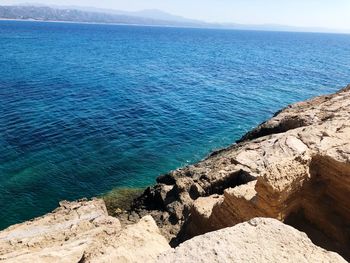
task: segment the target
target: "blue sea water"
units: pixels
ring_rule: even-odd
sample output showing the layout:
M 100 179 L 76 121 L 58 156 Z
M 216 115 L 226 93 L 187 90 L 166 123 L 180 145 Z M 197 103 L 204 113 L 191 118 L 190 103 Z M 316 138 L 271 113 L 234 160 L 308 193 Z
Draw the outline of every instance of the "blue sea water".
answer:
M 55 208 L 60 200 L 96 196 L 117 187 L 143 187 L 153 183 L 157 176 L 168 171 L 202 159 L 212 150 L 229 145 L 251 128 L 269 117 L 276 111 L 288 104 L 317 95 L 335 91 L 350 82 L 350 35 L 242 31 L 77 24 L 0 21 L 0 228 L 43 214 Z

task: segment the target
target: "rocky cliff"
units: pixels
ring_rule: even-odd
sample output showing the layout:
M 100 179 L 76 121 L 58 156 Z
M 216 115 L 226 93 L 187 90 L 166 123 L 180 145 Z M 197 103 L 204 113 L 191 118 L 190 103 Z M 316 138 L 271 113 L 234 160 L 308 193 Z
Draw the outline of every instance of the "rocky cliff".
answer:
M 151 213 L 168 237 L 176 244 L 194 236 L 243 222 L 255 217 L 271 217 L 291 224 L 312 225 L 341 247 L 350 247 L 350 205 L 346 198 L 350 192 L 350 86 L 334 94 L 317 97 L 308 101 L 295 104 L 283 109 L 272 118 L 247 134 L 239 142 L 226 149 L 212 153 L 208 158 L 196 164 L 172 172 L 158 178 L 155 186 L 148 188 L 140 198 L 135 201 L 133 209 L 141 215 Z
M 350 86 L 334 94 L 319 97 L 289 106 L 244 136 L 235 144 L 227 148 L 213 153 L 201 162 L 179 169 L 157 178 L 157 184 L 146 189 L 144 193 L 134 201 L 129 211 L 116 211 L 118 219 L 108 215 L 102 200 L 64 203 L 52 213 L 32 221 L 10 227 L 0 233 L 0 259 L 16 262 L 40 260 L 44 262 L 62 261 L 63 256 L 69 262 L 155 262 L 157 257 L 159 262 L 265 262 L 345 262 L 341 256 L 326 251 L 322 248 L 337 252 L 345 258 L 350 259 L 350 203 L 346 200 L 350 193 Z M 167 243 L 173 246 L 181 245 L 172 251 Z M 306 233 L 308 237 L 294 228 Z M 212 231 L 216 232 L 199 236 Z

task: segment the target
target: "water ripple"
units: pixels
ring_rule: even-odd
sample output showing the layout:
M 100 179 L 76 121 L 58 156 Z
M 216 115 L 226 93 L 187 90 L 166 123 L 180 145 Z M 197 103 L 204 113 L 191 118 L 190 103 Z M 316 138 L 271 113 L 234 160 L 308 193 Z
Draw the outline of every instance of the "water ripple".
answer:
M 198 160 L 207 155 L 213 149 L 229 145 L 249 129 L 270 116 L 277 110 L 287 104 L 319 94 L 333 91 L 349 83 L 350 67 L 350 35 L 256 32 L 194 29 L 159 28 L 0 21 L 0 65 L 5 65 L 0 68 L 0 202 L 0 228 L 40 215 L 53 209 L 61 199 L 72 199 L 95 196 L 116 187 L 142 187 L 152 183 L 157 175 Z

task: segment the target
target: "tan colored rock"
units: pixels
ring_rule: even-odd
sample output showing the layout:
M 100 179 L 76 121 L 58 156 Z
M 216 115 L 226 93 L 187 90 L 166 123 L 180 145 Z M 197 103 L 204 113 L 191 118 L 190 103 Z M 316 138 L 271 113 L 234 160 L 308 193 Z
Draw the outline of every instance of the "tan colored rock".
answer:
M 139 223 L 125 227 L 127 228 L 122 229 L 118 219 L 108 216 L 103 200 L 96 199 L 91 201 L 67 202 L 61 202 L 60 207 L 51 213 L 39 218 L 20 224 L 12 226 L 4 231 L 0 232 L 0 262 L 51 262 L 92 262 L 152 262 L 162 252 L 170 248 L 165 238 L 161 236 L 159 230 L 151 216 L 147 216 L 141 219 Z
M 346 262 L 342 257 L 335 253 L 327 251 L 314 245 L 307 236 L 303 233 L 274 219 L 256 218 L 248 222 L 239 224 L 233 227 L 212 232 L 196 237 L 185 242 L 175 249 L 166 252 L 160 255 L 157 262 L 162 263 L 195 263 L 199 262 L 238 263 L 248 262 L 251 263 L 281 263 L 279 262 L 292 263 L 335 263 Z
M 350 258 L 350 252 L 346 248 L 350 247 L 350 204 L 345 197 L 350 196 L 350 86 L 332 95 L 322 96 L 289 106 L 245 136 L 239 143 L 214 153 L 199 163 L 179 169 L 159 178 L 155 189 L 170 188 L 182 184 L 166 197 L 173 202 L 162 203 L 162 217 L 157 216 L 157 211 L 151 211 L 163 232 L 168 232 L 176 226 L 178 230 L 168 235 L 175 244 L 194 236 L 237 224 L 255 217 L 269 217 L 288 222 L 296 215 L 300 216 L 305 224 L 310 224 L 329 238 L 328 246 L 334 244 Z M 134 210 L 147 211 L 154 200 L 146 193 L 135 202 Z M 176 202 L 177 212 L 171 209 Z M 163 217 L 165 210 L 170 216 Z M 153 196 L 158 196 L 156 190 Z M 299 220 L 296 224 L 302 224 Z
M 120 235 L 116 238 L 114 242 L 104 246 L 100 251 L 98 255 L 94 254 L 86 256 L 87 262 L 95 263 L 104 262 L 117 262 L 123 263 L 136 262 L 134 263 L 143 262 L 153 262 L 158 255 L 170 248 L 166 240 L 160 233 L 156 224 L 151 216 L 145 216 L 136 224 L 127 226 L 125 230 L 121 231 Z
M 279 112 L 272 118 L 263 123 L 242 137 L 239 141 L 241 142 L 272 134 L 282 133 L 296 128 L 321 124 L 330 119 L 346 119 L 345 113 L 349 108 L 350 104 L 349 100 L 350 84 L 347 87 L 334 94 L 316 97 L 309 100 L 290 105 Z

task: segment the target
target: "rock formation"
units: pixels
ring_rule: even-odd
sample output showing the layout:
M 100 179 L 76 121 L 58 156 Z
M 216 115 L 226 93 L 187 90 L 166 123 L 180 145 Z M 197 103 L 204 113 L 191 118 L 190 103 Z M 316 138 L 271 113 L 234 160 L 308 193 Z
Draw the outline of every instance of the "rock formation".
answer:
M 0 260 L 7 262 L 110 262 L 153 262 L 160 253 L 159 262 L 194 262 L 211 259 L 222 262 L 269 262 L 344 262 L 340 256 L 317 247 L 302 233 L 275 220 L 281 221 L 306 233 L 315 244 L 337 253 L 350 260 L 350 204 L 347 199 L 350 193 L 350 86 L 334 94 L 319 97 L 287 107 L 240 139 L 237 144 L 215 152 L 201 162 L 171 172 L 157 178 L 157 184 L 146 189 L 143 194 L 134 201 L 130 210 L 122 212 L 118 208 L 118 219 L 108 215 L 103 201 L 99 200 L 64 203 L 52 213 L 32 221 L 13 226 L 0 233 Z M 174 246 L 187 241 L 174 250 L 170 250 L 167 240 Z M 259 217 L 273 218 L 248 220 Z
M 113 217 L 108 216 L 103 200 L 96 200 L 91 201 L 67 202 L 61 202 L 60 207 L 51 213 L 31 221 L 12 226 L 4 231 L 0 232 L 0 262 L 7 262 L 35 263 L 46 262 L 80 262 L 153 262 L 160 253 L 165 251 L 170 248 L 165 238 L 160 234 L 159 230 L 151 216 L 143 217 L 137 224 L 128 226 L 122 229 L 119 220 Z
M 312 232 L 317 232 L 315 239 L 321 234 L 329 238 L 328 244 L 334 249 L 348 254 L 350 245 L 350 203 L 346 200 L 350 192 L 350 85 L 348 87 L 332 95 L 322 96 L 287 107 L 272 118 L 244 136 L 239 143 L 225 149 L 215 152 L 201 162 L 172 172 L 158 178 L 155 186 L 148 188 L 140 198 L 135 201 L 133 209 L 141 215 L 151 213 L 162 230 L 175 245 L 191 237 L 240 223 L 255 217 L 269 217 L 278 219 L 302 228 L 312 228 Z
M 254 263 L 286 262 L 295 263 L 314 263 L 347 262 L 335 253 L 327 251 L 314 245 L 307 236 L 303 233 L 274 219 L 256 218 L 248 222 L 239 224 L 233 227 L 224 229 L 198 236 L 181 244 L 175 249 L 161 254 L 158 258 L 158 263 L 186 263 L 209 262 L 218 262 L 223 263 L 230 262 L 241 263 L 245 262 Z

